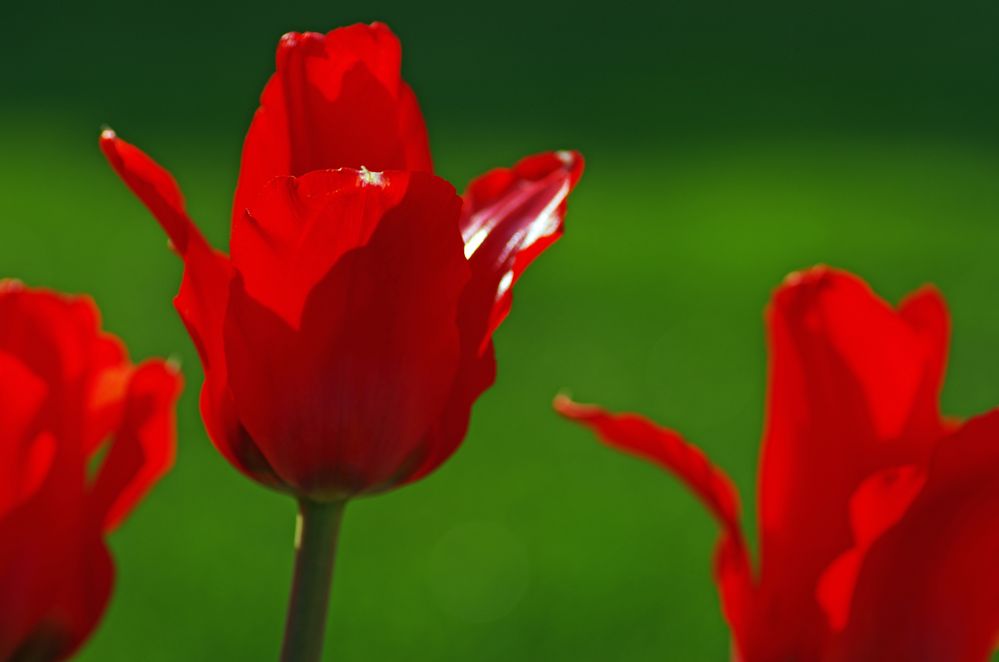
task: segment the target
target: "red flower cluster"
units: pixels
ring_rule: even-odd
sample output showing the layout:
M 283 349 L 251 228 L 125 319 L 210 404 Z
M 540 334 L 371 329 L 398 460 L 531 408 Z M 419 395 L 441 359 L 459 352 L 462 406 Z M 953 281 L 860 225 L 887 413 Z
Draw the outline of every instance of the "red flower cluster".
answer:
M 47 291 L 29 290 L 11 281 L 0 281 L 0 548 L 0 660 L 45 660 L 66 658 L 83 642 L 101 617 L 113 584 L 113 564 L 103 537 L 126 517 L 145 493 L 173 463 L 175 437 L 173 407 L 181 385 L 178 375 L 167 363 L 155 360 L 132 366 L 119 340 L 100 331 L 97 310 L 89 299 L 64 297 Z
M 355 25 L 328 33 L 287 34 L 278 45 L 276 72 L 266 86 L 245 142 L 233 213 L 229 257 L 212 249 L 187 215 L 174 179 L 139 150 L 106 131 L 100 142 L 112 166 L 160 222 L 186 266 L 176 305 L 198 348 L 205 371 L 201 410 L 212 441 L 234 466 L 263 484 L 323 502 L 383 490 L 420 478 L 441 464 L 461 444 L 473 403 L 495 378 L 491 335 L 509 310 L 512 285 L 531 261 L 561 235 L 566 199 L 582 172 L 582 158 L 573 152 L 545 153 L 477 178 L 461 199 L 449 183 L 433 175 L 426 131 L 414 94 L 400 76 L 401 45 L 385 25 Z
M 591 427 L 610 445 L 658 464 L 677 475 L 709 509 L 724 529 L 714 565 L 724 610 L 733 632 L 738 659 L 747 662 L 806 660 L 834 662 L 933 660 L 967 662 L 987 660 L 999 638 L 999 409 L 962 423 L 941 417 L 938 405 L 950 328 L 945 306 L 936 290 L 924 289 L 907 298 L 896 310 L 874 295 L 863 282 L 845 273 L 820 268 L 791 276 L 775 295 L 768 317 L 771 359 L 768 410 L 759 481 L 760 569 L 753 573 L 739 523 L 737 495 L 727 477 L 677 434 L 632 414 L 615 415 L 559 397 L 555 405 L 563 415 Z

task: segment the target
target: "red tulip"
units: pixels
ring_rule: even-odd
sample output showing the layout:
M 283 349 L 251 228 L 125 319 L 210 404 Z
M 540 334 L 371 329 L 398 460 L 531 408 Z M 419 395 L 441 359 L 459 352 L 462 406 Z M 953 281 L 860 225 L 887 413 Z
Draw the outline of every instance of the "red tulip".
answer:
M 492 334 L 509 311 L 512 286 L 530 262 L 561 235 L 567 197 L 582 173 L 582 158 L 573 151 L 529 156 L 512 168 L 493 170 L 473 182 L 462 199 L 447 182 L 433 175 L 426 132 L 414 94 L 400 77 L 400 44 L 386 26 L 350 26 L 324 34 L 287 34 L 278 45 L 277 71 L 266 86 L 245 142 L 234 204 L 229 257 L 211 248 L 187 215 L 179 189 L 170 175 L 143 153 L 106 130 L 100 143 L 112 166 L 158 220 L 186 265 L 175 304 L 199 350 L 206 375 L 200 404 L 210 438 L 227 459 L 251 479 L 299 497 L 301 533 L 283 660 L 319 660 L 336 530 L 347 498 L 382 491 L 419 479 L 439 466 L 455 451 L 465 435 L 473 402 L 495 380 Z
M 473 182 L 463 200 L 446 181 L 432 175 L 425 127 L 412 90 L 400 78 L 400 44 L 384 24 L 346 27 L 324 34 L 286 34 L 277 48 L 277 72 L 266 86 L 244 146 L 228 257 L 211 248 L 188 217 L 174 179 L 143 153 L 106 130 L 100 143 L 112 166 L 160 222 L 186 266 L 176 305 L 199 350 L 206 374 L 201 409 L 212 441 L 233 465 L 261 483 L 320 501 L 336 501 L 355 494 L 377 492 L 420 478 L 441 464 L 458 446 L 465 433 L 472 404 L 495 378 L 491 335 L 509 309 L 511 286 L 529 263 L 561 234 L 566 198 L 582 172 L 580 155 L 563 151 L 533 156 L 510 169 L 494 170 Z
M 30 290 L 10 281 L 0 281 L 0 550 L 0 660 L 50 660 L 67 658 L 95 628 L 109 599 L 113 581 L 113 564 L 104 540 L 172 464 L 175 439 L 173 406 L 180 388 L 180 378 L 170 365 L 158 360 L 132 365 L 119 339 L 100 331 L 97 309 L 89 299 L 67 297 L 41 290 Z
M 559 397 L 557 411 L 592 428 L 609 445 L 656 463 L 679 477 L 705 504 L 724 529 L 714 566 L 724 611 L 733 632 L 737 658 L 745 662 L 772 662 L 777 660 L 858 661 L 917 660 L 959 662 L 986 661 L 999 639 L 999 409 L 962 423 L 940 416 L 938 401 L 944 371 L 949 324 L 944 302 L 934 289 L 919 290 L 895 309 L 876 297 L 862 281 L 846 273 L 820 268 L 792 275 L 776 293 L 767 317 L 771 357 L 767 420 L 760 471 L 760 569 L 753 571 L 740 527 L 737 496 L 729 479 L 676 433 L 633 414 L 615 415 Z

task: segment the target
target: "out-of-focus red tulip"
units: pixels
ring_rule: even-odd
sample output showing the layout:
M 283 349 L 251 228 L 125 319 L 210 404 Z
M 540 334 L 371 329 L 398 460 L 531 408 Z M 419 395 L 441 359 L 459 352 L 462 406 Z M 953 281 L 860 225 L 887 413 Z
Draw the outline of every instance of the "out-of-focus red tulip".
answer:
M 633 414 L 615 415 L 559 397 L 555 406 L 562 415 L 591 427 L 609 445 L 648 460 L 677 475 L 704 503 L 724 528 L 714 567 L 724 611 L 733 632 L 737 658 L 743 662 L 790 660 L 837 662 L 923 660 L 934 662 L 975 662 L 987 660 L 999 636 L 999 409 L 962 423 L 941 417 L 938 406 L 950 326 L 944 302 L 934 288 L 921 289 L 894 310 L 855 276 L 821 267 L 792 275 L 776 293 L 767 316 L 771 359 L 768 410 L 759 481 L 760 568 L 752 570 L 739 522 L 737 495 L 729 479 L 676 433 Z
M 172 464 L 175 440 L 174 404 L 180 388 L 179 374 L 159 359 L 132 365 L 119 339 L 100 331 L 97 310 L 89 299 L 67 297 L 43 290 L 30 290 L 12 281 L 0 281 L 0 660 L 53 660 L 68 657 L 97 625 L 109 598 L 113 581 L 113 564 L 104 540 Z
M 400 78 L 400 43 L 385 25 L 343 27 L 326 34 L 287 34 L 278 44 L 277 71 L 266 86 L 245 142 L 233 213 L 229 257 L 211 248 L 187 215 L 180 191 L 171 176 L 142 152 L 106 130 L 100 143 L 112 166 L 160 222 L 186 266 L 176 305 L 199 351 L 206 372 L 201 411 L 212 441 L 232 464 L 260 483 L 316 501 L 338 501 L 356 494 L 378 492 L 423 477 L 450 456 L 464 437 L 472 404 L 495 378 L 491 335 L 509 310 L 511 287 L 529 263 L 561 235 L 566 199 L 582 172 L 582 157 L 570 151 L 531 156 L 512 168 L 492 171 L 474 181 L 463 198 L 433 174 L 424 124 L 412 90 Z

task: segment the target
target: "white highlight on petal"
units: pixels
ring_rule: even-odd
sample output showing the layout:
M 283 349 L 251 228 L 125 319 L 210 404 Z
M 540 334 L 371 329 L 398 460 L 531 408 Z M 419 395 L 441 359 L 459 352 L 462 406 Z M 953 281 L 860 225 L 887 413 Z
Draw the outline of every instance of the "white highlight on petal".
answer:
M 502 277 L 497 289 L 497 298 L 509 290 L 513 282 L 514 275 L 512 271 L 507 271 Z
M 488 235 L 491 227 L 484 226 L 479 228 L 465 241 L 464 252 L 467 261 L 481 245 Z
M 524 232 L 518 232 L 511 236 L 499 257 L 500 261 L 507 258 L 511 253 L 533 244 L 540 238 L 552 234 L 558 229 L 560 220 L 557 211 L 570 192 L 570 184 L 565 180 L 557 192 L 537 214 Z M 510 214 L 525 201 L 517 195 L 513 195 L 499 201 L 499 203 L 481 210 L 473 215 L 466 227 L 470 232 L 463 238 L 465 245 L 465 256 L 468 260 L 479 248 L 492 231 Z

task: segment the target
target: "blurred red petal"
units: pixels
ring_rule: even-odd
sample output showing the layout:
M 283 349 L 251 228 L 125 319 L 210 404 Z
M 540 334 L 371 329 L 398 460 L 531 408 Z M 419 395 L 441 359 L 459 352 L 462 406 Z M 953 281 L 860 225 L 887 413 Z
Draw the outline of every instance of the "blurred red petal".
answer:
M 853 545 L 848 503 L 864 479 L 884 468 L 923 462 L 943 429 L 934 396 L 939 389 L 946 342 L 946 311 L 932 293 L 922 294 L 898 311 L 876 296 L 862 280 L 840 271 L 820 267 L 793 275 L 775 294 L 768 315 L 770 339 L 770 366 L 769 407 L 760 478 L 761 544 L 760 617 L 785 624 L 769 628 L 768 654 L 815 656 L 826 638 L 827 619 L 816 598 L 816 586 L 829 565 Z
M 849 619 L 831 660 L 947 660 L 957 662 L 984 662 L 999 642 L 999 486 L 999 410 L 973 419 L 937 446 L 926 472 L 925 485 L 898 522 L 873 543 L 863 560 L 850 607 Z
M 706 457 L 702 451 L 688 443 L 675 431 L 663 428 L 640 416 L 633 414 L 611 414 L 596 406 L 575 403 L 565 396 L 558 396 L 553 404 L 560 415 L 587 426 L 611 447 L 653 463 L 676 476 L 696 495 L 723 528 L 723 534 L 717 550 L 715 572 L 723 602 L 724 611 L 738 641 L 743 641 L 745 621 L 752 594 L 752 581 L 747 552 L 740 525 L 738 495 L 730 479 Z
M 176 436 L 174 408 L 180 389 L 180 378 L 176 371 L 163 361 L 149 361 L 135 369 L 130 378 L 124 401 L 124 410 L 119 427 L 114 431 L 109 450 L 101 465 L 92 488 L 92 501 L 95 512 L 107 531 L 116 527 L 152 486 L 172 465 L 175 452 L 174 440 Z
M 854 546 L 833 562 L 821 577 L 817 589 L 817 598 L 828 616 L 832 629 L 842 630 L 846 623 L 858 572 L 868 550 L 877 539 L 900 520 L 924 484 L 925 476 L 919 467 L 906 466 L 883 470 L 867 478 L 850 500 L 850 513 L 854 542 Z

